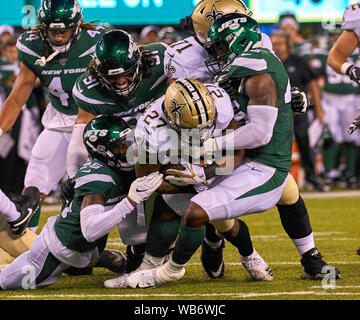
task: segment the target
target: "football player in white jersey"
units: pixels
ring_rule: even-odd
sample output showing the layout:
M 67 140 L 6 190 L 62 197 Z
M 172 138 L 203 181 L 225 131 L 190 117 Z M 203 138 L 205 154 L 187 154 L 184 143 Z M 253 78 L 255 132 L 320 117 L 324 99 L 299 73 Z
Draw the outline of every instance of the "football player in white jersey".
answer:
M 347 75 L 353 80 L 360 84 L 360 68 L 347 61 L 347 58 L 351 56 L 356 48 L 360 46 L 360 3 L 356 3 L 347 7 L 344 12 L 342 24 L 343 33 L 341 35 L 335 43 L 331 50 L 330 50 L 327 62 L 332 69 L 336 72 L 342 74 Z
M 164 64 L 166 72 L 171 82 L 178 78 L 187 77 L 197 79 L 204 83 L 209 83 L 213 82 L 216 70 L 212 70 L 208 68 L 207 63 L 210 59 L 208 52 L 204 47 L 208 30 L 212 23 L 224 15 L 230 13 L 241 13 L 250 16 L 252 13 L 241 0 L 203 0 L 195 8 L 191 16 L 182 20 L 185 29 L 191 30 L 195 34 L 171 45 L 165 52 Z M 211 278 L 214 278 L 213 274 L 217 272 L 220 267 L 224 268 L 224 261 L 222 255 L 222 251 L 225 241 L 217 236 L 213 227 L 210 223 L 207 227 L 207 234 L 202 249 L 201 259 L 204 269 Z M 226 232 L 232 228 L 235 222 L 248 236 L 245 242 L 240 244 L 235 238 L 230 240 L 238 249 L 241 256 L 247 256 L 252 251 L 249 245 L 244 247 L 244 243 L 251 244 L 248 228 L 242 220 L 238 219 L 237 220 L 215 221 L 218 231 Z M 292 107 L 295 112 L 305 113 L 309 104 L 305 93 L 296 88 L 292 88 Z M 288 194 L 298 189 L 295 180 L 291 177 L 288 181 L 288 185 L 281 200 L 281 204 L 293 204 L 292 201 L 298 198 L 297 194 Z M 270 39 L 266 34 L 261 33 L 262 46 L 272 51 L 272 44 Z M 221 276 L 225 273 L 223 269 Z
M 225 129 L 233 130 L 239 127 L 238 122 L 233 119 L 233 110 L 230 98 L 224 90 L 212 84 L 204 84 L 197 80 L 188 78 L 181 78 L 173 82 L 166 91 L 166 95 L 160 98 L 151 104 L 139 120 L 135 133 L 138 145 L 138 161 L 136 165 L 137 176 L 146 175 L 159 169 L 166 174 L 171 173 L 172 165 L 180 162 L 186 167 L 185 171 L 195 169 L 194 165 L 187 163 L 184 157 L 191 152 L 182 151 L 190 145 L 193 149 L 197 137 L 203 140 L 207 137 L 226 133 Z M 152 220 L 149 229 L 146 253 L 142 264 L 135 272 L 153 268 L 163 263 L 167 248 L 174 242 L 178 234 L 180 225 L 180 219 L 194 194 L 194 190 L 184 182 L 182 189 L 164 181 L 157 191 L 164 193 L 162 198 L 168 206 L 176 209 L 174 215 L 167 214 Z M 242 230 L 241 234 L 244 239 L 242 246 L 250 246 L 247 256 L 242 257 L 243 264 L 253 280 L 273 280 L 272 270 L 252 246 L 248 230 L 245 224 L 246 230 Z M 227 159 L 222 170 L 231 172 L 244 158 L 244 150 L 238 150 Z M 122 288 L 127 286 L 127 278 L 132 274 L 105 281 L 105 288 Z M 224 274 L 223 261 L 218 261 L 220 267 L 216 270 L 209 271 L 208 275 L 213 278 L 219 278 Z M 208 183 L 204 174 L 195 187 L 195 191 L 200 193 L 205 190 Z M 191 144 L 187 136 L 191 131 L 194 135 Z M 170 161 L 169 166 L 161 165 Z M 234 167 L 230 167 L 232 161 Z
M 257 47 L 260 41 L 260 37 L 256 21 L 242 14 L 226 14 L 215 22 L 209 32 L 209 48 L 220 66 L 228 66 L 230 80 L 242 77 L 247 79 L 234 97 L 238 103 L 236 114 L 240 111 L 247 115 L 247 122 L 231 134 L 218 137 L 220 144 L 215 144 L 222 150 L 229 150 L 223 143 L 231 138 L 236 150 L 246 149 L 246 159 L 226 177 L 216 177 L 207 189 L 193 197 L 184 217 L 184 225 L 181 229 L 171 259 L 162 266 L 152 270 L 144 270 L 131 274 L 126 281 L 126 285 L 133 288 L 153 287 L 168 281 L 180 279 L 185 274 L 185 265 L 201 244 L 205 235 L 205 224 L 209 221 L 233 218 L 247 214 L 265 211 L 278 204 L 286 187 L 291 165 L 292 110 L 290 105 L 291 97 L 289 81 L 285 70 L 281 63 L 269 50 Z M 326 266 L 333 270 L 335 278 L 340 278 L 339 271 L 322 260 L 322 256 L 315 247 L 312 230 L 306 208 L 296 188 L 294 193 L 298 196 L 296 204 L 279 207 L 280 216 L 284 229 L 292 240 L 300 254 L 306 279 L 323 279 L 327 274 Z M 213 164 L 208 167 L 195 169 L 193 165 L 185 171 L 178 169 L 170 169 L 176 178 L 166 175 L 165 180 L 198 184 L 204 176 L 211 178 L 206 172 Z M 179 126 L 179 120 L 175 117 L 171 120 Z M 236 235 L 239 231 L 236 226 L 231 231 Z M 246 58 L 238 57 L 246 51 Z M 242 29 L 247 31 L 243 33 L 238 31 Z M 296 213 L 293 207 L 298 207 Z M 209 138 L 204 144 L 208 145 Z M 250 65 L 248 59 L 252 59 Z M 165 173 L 169 173 L 169 168 Z
M 342 24 L 343 33 L 341 35 L 335 43 L 332 49 L 330 50 L 327 62 L 330 67 L 336 72 L 341 74 L 348 75 L 350 79 L 360 84 L 360 67 L 354 65 L 347 60 L 353 53 L 356 48 L 360 47 L 360 2 L 347 7 L 344 12 Z M 348 132 L 351 134 L 360 127 L 360 114 L 349 127 Z M 356 251 L 360 256 L 360 246 Z

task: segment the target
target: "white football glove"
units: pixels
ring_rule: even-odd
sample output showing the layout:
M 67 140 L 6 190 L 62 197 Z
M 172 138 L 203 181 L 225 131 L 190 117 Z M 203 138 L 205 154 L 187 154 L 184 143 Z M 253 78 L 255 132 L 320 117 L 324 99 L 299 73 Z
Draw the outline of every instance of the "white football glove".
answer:
M 137 179 L 131 184 L 130 189 L 128 193 L 128 197 L 133 201 L 138 204 L 143 201 L 144 201 L 150 197 L 154 191 L 156 191 L 158 187 L 162 184 L 163 180 L 163 174 L 162 174 L 157 171 L 147 176 L 142 177 Z
M 166 170 L 165 173 L 166 174 L 165 179 L 170 183 L 178 186 L 195 185 L 202 183 L 207 184 L 205 175 L 204 168 L 200 166 L 188 163 L 184 165 L 184 170 L 172 168 Z

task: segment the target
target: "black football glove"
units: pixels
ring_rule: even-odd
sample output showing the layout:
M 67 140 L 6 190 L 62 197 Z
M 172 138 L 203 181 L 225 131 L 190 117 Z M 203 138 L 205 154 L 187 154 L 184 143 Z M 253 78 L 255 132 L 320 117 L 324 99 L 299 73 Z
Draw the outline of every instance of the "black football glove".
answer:
M 346 71 L 346 73 L 350 78 L 352 80 L 360 84 L 360 68 L 353 65 L 351 65 Z
M 179 24 L 181 29 L 185 32 L 189 34 L 190 35 L 194 36 L 196 33 L 193 26 L 191 15 L 189 16 L 187 16 L 181 19 Z
M 222 88 L 231 96 L 236 93 L 236 85 L 234 80 L 228 78 L 228 73 L 226 70 L 222 70 L 217 76 L 215 76 L 213 83 Z
M 359 128 L 360 128 L 360 114 L 352 123 L 349 127 L 348 129 L 348 133 L 351 134 Z
M 62 183 L 60 187 L 60 196 L 63 202 L 66 203 L 72 201 L 74 195 L 75 179 L 73 178 L 69 178 L 63 182 Z
M 297 113 L 302 114 L 306 113 L 309 108 L 310 104 L 310 101 L 306 93 L 300 89 L 296 87 L 292 87 L 291 90 L 291 94 L 292 98 L 291 101 L 291 105 L 293 112 Z

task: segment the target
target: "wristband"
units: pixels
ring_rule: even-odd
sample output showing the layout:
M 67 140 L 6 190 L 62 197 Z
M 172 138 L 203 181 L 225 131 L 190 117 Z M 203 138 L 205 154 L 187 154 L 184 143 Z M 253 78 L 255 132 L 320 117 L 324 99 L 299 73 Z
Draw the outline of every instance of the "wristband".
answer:
M 2 128 L 0 128 L 0 138 L 3 134 L 4 133 Z
M 351 63 L 347 62 L 346 62 L 342 64 L 340 69 L 341 73 L 345 75 L 347 74 L 347 69 L 348 71 L 349 67 L 353 66 Z

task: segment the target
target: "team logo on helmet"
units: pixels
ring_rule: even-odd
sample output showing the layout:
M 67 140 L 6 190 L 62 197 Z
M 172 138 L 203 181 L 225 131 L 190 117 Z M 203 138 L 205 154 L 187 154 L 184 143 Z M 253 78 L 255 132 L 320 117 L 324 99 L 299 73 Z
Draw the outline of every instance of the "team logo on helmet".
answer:
M 131 59 L 132 59 L 135 52 L 137 52 L 138 48 L 137 44 L 133 41 L 132 37 L 129 36 L 129 41 L 128 54 L 128 58 Z
M 72 14 L 70 18 L 72 19 L 75 18 L 76 14 L 80 13 L 81 11 L 80 7 L 77 1 L 74 1 L 74 6 L 75 7 L 71 8 L 72 12 Z
M 183 116 L 181 112 L 181 109 L 186 105 L 184 104 L 179 105 L 175 99 L 172 99 L 171 102 L 171 115 L 175 118 L 179 118 L 179 119 L 183 118 Z
M 213 6 L 211 12 L 207 13 L 205 16 L 205 20 L 210 21 L 210 23 L 212 23 L 223 16 L 224 14 L 223 12 L 219 11 L 218 12 L 213 4 Z

